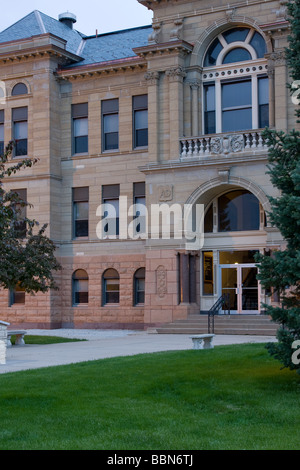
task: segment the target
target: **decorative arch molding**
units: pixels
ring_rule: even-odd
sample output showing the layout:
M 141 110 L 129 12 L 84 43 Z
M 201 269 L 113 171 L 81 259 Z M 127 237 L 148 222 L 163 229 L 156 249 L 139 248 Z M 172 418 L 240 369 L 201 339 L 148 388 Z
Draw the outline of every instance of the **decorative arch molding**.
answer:
M 242 16 L 235 16 L 228 21 L 228 17 L 226 16 L 215 21 L 206 29 L 202 33 L 199 37 L 195 42 L 195 46 L 191 55 L 191 59 L 190 66 L 202 65 L 204 57 L 208 47 L 213 40 L 221 33 L 231 27 L 241 26 L 246 26 L 251 27 L 261 34 L 265 41 L 267 49 L 267 53 L 272 53 L 273 49 L 271 39 L 267 36 L 265 34 L 257 23 L 253 18 Z
M 16 84 L 17 85 L 19 83 L 23 83 L 27 88 L 28 91 L 27 95 L 21 95 L 17 96 L 21 98 L 21 97 L 26 96 L 29 94 L 31 94 L 31 88 L 30 84 L 26 79 L 22 78 L 23 79 L 19 79 L 15 80 L 8 85 L 7 88 L 7 96 L 11 97 L 12 95 L 12 91 Z
M 257 197 L 263 208 L 264 212 L 269 212 L 271 209 L 270 203 L 268 198 L 264 191 L 261 188 L 251 181 L 238 177 L 230 177 L 229 175 L 228 181 L 224 181 L 224 177 L 220 176 L 202 184 L 191 194 L 185 204 L 190 204 L 192 205 L 198 202 L 205 204 L 209 204 L 213 198 L 217 196 L 224 191 L 229 191 L 233 189 L 243 188 L 249 191 Z

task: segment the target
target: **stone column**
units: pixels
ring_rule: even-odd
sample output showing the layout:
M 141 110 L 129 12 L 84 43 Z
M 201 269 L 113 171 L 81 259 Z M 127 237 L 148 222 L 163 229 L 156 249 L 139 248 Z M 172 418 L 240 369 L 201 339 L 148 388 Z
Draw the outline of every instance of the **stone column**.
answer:
M 169 111 L 170 133 L 170 154 L 169 158 L 172 160 L 179 157 L 180 147 L 179 139 L 183 134 L 183 80 L 186 74 L 181 66 L 176 67 L 166 71 L 166 75 L 169 80 Z
M 190 83 L 191 93 L 192 107 L 191 105 L 192 115 L 192 136 L 195 137 L 199 136 L 199 92 L 200 82 L 195 80 L 196 81 L 194 81 Z
M 148 122 L 149 142 L 148 147 L 149 161 L 159 161 L 159 101 L 158 97 L 160 73 L 157 71 L 149 71 L 145 73 L 145 78 L 148 83 Z
M 278 50 L 270 54 L 270 59 L 274 65 L 274 96 L 276 96 L 275 109 L 275 116 L 274 123 L 277 130 L 281 130 L 286 132 L 288 127 L 288 90 L 286 86 L 288 80 L 285 54 L 283 50 Z
M 180 253 L 180 260 L 179 264 L 180 276 L 180 303 L 189 303 L 190 301 L 190 286 L 189 265 L 189 255 L 184 253 Z

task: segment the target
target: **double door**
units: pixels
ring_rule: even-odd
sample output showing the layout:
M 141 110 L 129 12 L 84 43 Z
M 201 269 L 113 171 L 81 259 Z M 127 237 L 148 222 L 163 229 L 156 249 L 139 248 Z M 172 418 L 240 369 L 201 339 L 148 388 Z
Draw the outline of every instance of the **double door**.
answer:
M 257 267 L 253 264 L 233 264 L 231 265 L 220 265 L 220 276 L 221 294 L 227 294 L 230 306 L 230 312 L 239 314 L 246 313 L 253 313 L 251 314 L 259 313 L 259 307 L 260 287 L 257 278 Z

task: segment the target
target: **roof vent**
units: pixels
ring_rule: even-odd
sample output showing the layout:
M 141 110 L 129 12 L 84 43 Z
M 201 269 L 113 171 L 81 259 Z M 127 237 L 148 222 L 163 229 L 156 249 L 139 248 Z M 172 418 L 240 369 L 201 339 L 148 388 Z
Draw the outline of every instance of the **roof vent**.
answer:
M 70 28 L 71 29 L 73 29 L 73 23 L 76 23 L 77 20 L 75 15 L 74 14 L 69 12 L 64 12 L 66 13 L 61 13 L 58 18 L 60 22 L 64 24 Z

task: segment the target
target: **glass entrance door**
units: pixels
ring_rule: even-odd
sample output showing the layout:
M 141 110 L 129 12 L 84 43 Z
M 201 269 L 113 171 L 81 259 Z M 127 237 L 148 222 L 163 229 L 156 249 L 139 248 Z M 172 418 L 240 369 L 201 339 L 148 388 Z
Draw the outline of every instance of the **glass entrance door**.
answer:
M 229 296 L 230 310 L 231 313 L 259 313 L 259 285 L 257 279 L 257 266 L 250 264 L 247 265 L 243 264 L 236 264 L 232 265 L 220 265 L 221 275 L 221 295 L 226 294 Z

